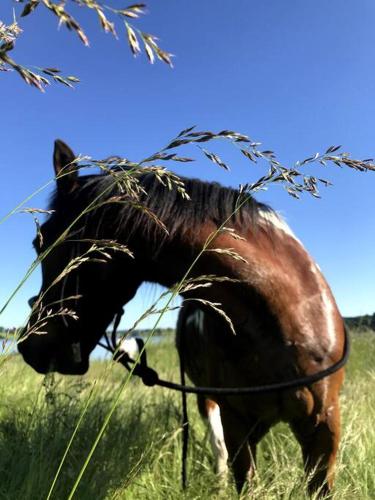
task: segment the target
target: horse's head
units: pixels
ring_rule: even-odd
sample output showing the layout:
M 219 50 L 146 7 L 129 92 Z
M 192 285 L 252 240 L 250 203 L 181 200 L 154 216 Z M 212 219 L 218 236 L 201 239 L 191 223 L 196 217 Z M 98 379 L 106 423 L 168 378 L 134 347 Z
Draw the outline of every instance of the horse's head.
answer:
M 38 296 L 30 300 L 30 304 L 33 308 L 29 323 L 22 335 L 18 347 L 26 362 L 39 372 L 44 373 L 52 371 L 68 374 L 81 374 L 87 371 L 89 364 L 89 355 L 96 345 L 120 307 L 133 296 L 138 285 L 129 273 L 130 267 L 125 264 L 131 259 L 127 255 L 116 253 L 111 249 L 101 250 L 93 245 L 93 240 L 101 238 L 98 226 L 103 221 L 84 216 L 84 212 L 93 200 L 86 193 L 85 186 L 94 176 L 79 176 L 74 164 L 75 155 L 62 141 L 56 141 L 54 153 L 54 165 L 57 182 L 56 194 L 52 203 L 53 212 L 41 227 L 40 233 L 33 243 L 41 260 L 42 274 L 42 285 Z M 124 268 L 128 270 L 124 278 Z

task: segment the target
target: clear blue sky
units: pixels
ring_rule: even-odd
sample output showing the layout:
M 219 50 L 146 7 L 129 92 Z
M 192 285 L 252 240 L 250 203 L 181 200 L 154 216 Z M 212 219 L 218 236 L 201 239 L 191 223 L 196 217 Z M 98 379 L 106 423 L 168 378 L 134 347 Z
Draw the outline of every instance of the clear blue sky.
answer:
M 103 158 L 115 153 L 136 160 L 158 149 L 183 128 L 197 123 L 199 129 L 217 130 L 228 128 L 248 134 L 276 152 L 281 161 L 290 164 L 334 144 L 341 144 L 357 158 L 375 157 L 375 43 L 373 35 L 375 4 L 372 0 L 304 0 L 241 0 L 234 2 L 220 0 L 192 1 L 148 1 L 149 14 L 136 24 L 143 30 L 159 35 L 161 46 L 176 54 L 174 70 L 160 63 L 151 67 L 142 56 L 135 60 L 127 49 L 124 31 L 119 27 L 119 41 L 101 32 L 94 14 L 75 8 L 77 17 L 87 29 L 91 42 L 89 50 L 63 27 L 58 31 L 55 18 L 42 8 L 20 22 L 25 31 L 13 54 L 21 63 L 59 67 L 64 73 L 78 76 L 83 82 L 74 90 L 55 85 L 42 94 L 24 84 L 16 74 L 0 74 L 1 130 L 0 162 L 2 194 L 0 200 L 0 215 L 4 214 L 52 176 L 51 156 L 54 139 L 58 137 L 69 143 L 75 152 Z M 332 167 L 319 173 L 334 182 L 334 187 L 323 191 L 323 199 L 292 200 L 280 186 L 261 194 L 261 199 L 280 211 L 319 264 L 328 279 L 344 316 L 375 312 L 375 230 L 374 214 L 375 174 L 361 174 Z M 31 245 L 35 227 L 30 216 L 18 213 L 0 227 L 1 305 L 17 284 L 34 257 Z M 261 176 L 262 170 L 243 161 L 230 149 L 219 150 L 233 167 L 229 175 L 202 158 L 199 162 L 180 166 L 177 172 L 234 186 Z M 35 272 L 0 318 L 0 326 L 22 325 L 27 313 L 26 299 L 39 290 L 40 274 Z M 155 289 L 142 290 L 128 310 L 124 325 L 129 325 L 157 294 Z M 13 1 L 1 1 L 0 19 L 11 22 Z M 26 205 L 46 208 L 48 191 Z M 174 322 L 173 316 L 164 321 L 164 325 Z

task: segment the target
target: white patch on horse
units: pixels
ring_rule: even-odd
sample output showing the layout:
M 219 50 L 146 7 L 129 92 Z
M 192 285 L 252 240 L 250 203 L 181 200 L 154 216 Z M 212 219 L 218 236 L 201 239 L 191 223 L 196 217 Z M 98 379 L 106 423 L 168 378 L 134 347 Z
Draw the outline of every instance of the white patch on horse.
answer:
M 335 312 L 335 308 L 331 296 L 327 290 L 327 286 L 322 277 L 321 272 L 319 267 L 316 263 L 312 262 L 311 266 L 311 270 L 316 276 L 318 280 L 319 286 L 321 290 L 321 294 L 322 312 L 324 316 L 326 324 L 326 336 L 328 344 L 327 347 L 328 351 L 332 351 L 336 344 L 336 333 L 334 317 Z
M 214 407 L 208 407 L 208 420 L 211 432 L 210 433 L 211 446 L 216 460 L 216 471 L 219 475 L 224 476 L 226 475 L 228 468 L 227 462 L 228 458 L 228 454 L 224 439 L 224 434 L 221 419 L 219 406 L 215 405 Z
M 259 213 L 262 219 L 268 223 L 273 225 L 276 228 L 282 231 L 286 234 L 291 237 L 296 241 L 302 246 L 303 246 L 300 240 L 296 236 L 281 215 L 274 211 L 270 211 L 260 210 Z
M 330 295 L 327 291 L 326 285 L 322 277 L 319 266 L 313 261 L 311 261 L 311 270 L 317 278 L 319 286 L 321 290 L 322 312 L 324 316 L 326 324 L 326 335 L 328 346 L 327 344 L 328 351 L 332 351 L 336 344 L 336 335 L 334 317 L 335 309 Z M 303 245 L 299 239 L 295 235 L 285 221 L 277 212 L 260 210 L 260 215 L 267 223 L 271 224 L 276 228 L 282 231 L 296 241 L 303 247 Z M 311 335 L 311 331 L 305 331 L 305 334 Z
M 326 414 L 330 417 L 331 417 L 335 408 L 335 407 L 336 406 L 332 405 L 328 407 L 326 411 Z
M 202 310 L 199 309 L 194 312 L 194 314 L 190 314 L 186 319 L 186 326 L 192 325 L 198 332 L 200 335 L 204 335 L 204 314 Z
M 322 297 L 323 309 L 325 315 L 326 323 L 326 333 L 329 345 L 328 344 L 329 352 L 333 350 L 336 344 L 336 333 L 334 317 L 335 309 L 333 305 L 331 296 L 328 294 L 326 289 L 323 289 L 321 296 Z
M 139 347 L 137 341 L 135 337 L 128 337 L 121 341 L 118 349 L 122 352 L 127 354 L 128 355 L 130 359 L 135 360 L 138 358 L 139 354 Z

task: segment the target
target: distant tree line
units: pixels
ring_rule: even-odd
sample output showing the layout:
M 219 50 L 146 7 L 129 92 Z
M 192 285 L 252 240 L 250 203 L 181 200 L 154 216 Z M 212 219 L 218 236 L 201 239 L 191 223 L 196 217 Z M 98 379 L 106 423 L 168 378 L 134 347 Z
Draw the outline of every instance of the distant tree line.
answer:
M 365 329 L 369 329 L 375 331 L 375 313 L 371 315 L 366 315 L 351 317 L 345 317 L 344 319 L 345 323 L 349 329 L 354 329 L 358 330 Z M 156 328 L 152 336 L 161 337 L 173 336 L 175 332 L 175 329 L 171 327 L 167 328 Z M 131 336 L 137 336 L 146 338 L 152 333 L 152 329 L 136 329 L 131 332 Z M 11 328 L 11 329 L 0 326 L 0 337 L 5 334 L 8 334 L 13 332 L 16 328 Z M 118 332 L 119 337 L 123 336 L 127 332 L 124 330 Z
M 348 317 L 344 318 L 346 324 L 349 329 L 370 329 L 374 331 L 375 331 L 375 313 L 371 315 L 365 315 L 353 317 Z

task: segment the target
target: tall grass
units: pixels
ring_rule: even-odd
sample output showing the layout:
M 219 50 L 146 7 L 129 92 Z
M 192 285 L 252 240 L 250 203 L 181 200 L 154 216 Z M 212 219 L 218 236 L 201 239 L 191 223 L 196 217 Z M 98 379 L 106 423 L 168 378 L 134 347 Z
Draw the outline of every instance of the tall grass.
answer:
M 88 403 L 88 409 L 78 430 L 51 495 L 52 499 L 66 499 L 87 456 L 87 451 L 95 440 L 116 394 L 126 374 L 120 366 L 102 361 L 93 362 L 89 373 L 83 377 L 43 376 L 37 375 L 16 356 L 8 358 L 1 372 L 0 443 L 0 499 L 15 499 L 38 500 L 46 498 L 67 444 L 84 408 Z M 79 484 L 74 497 L 81 500 L 104 499 L 174 499 L 237 498 L 231 481 L 221 494 L 213 469 L 213 465 L 206 429 L 198 414 L 194 396 L 189 397 L 189 410 L 192 426 L 188 463 L 189 487 L 183 495 L 180 484 L 181 450 L 180 395 L 158 388 L 146 388 L 137 380 L 133 380 L 120 397 L 120 402 Z M 375 375 L 375 336 L 365 334 L 356 336 L 342 396 L 343 434 L 338 462 L 334 499 L 375 499 L 375 431 L 373 424 L 375 417 L 375 395 L 373 390 Z M 302 463 L 298 446 L 287 426 L 280 424 L 274 428 L 260 444 L 257 474 L 255 478 L 254 492 L 257 499 L 306 499 L 303 487 Z M 157 367 L 163 377 L 178 380 L 178 364 L 173 342 L 169 340 L 157 346 L 153 345 L 149 348 L 150 365 Z
M 50 376 L 44 378 L 42 382 L 16 359 L 8 356 L 0 356 L 4 400 L 12 402 L 0 410 L 0 436 L 4 450 L 3 476 L 0 487 L 0 494 L 5 498 L 96 498 L 169 497 L 179 493 L 179 456 L 180 424 L 178 416 L 178 396 L 167 394 L 159 389 L 150 390 L 138 387 L 136 382 L 127 383 L 118 369 L 101 364 L 94 366 L 87 378 L 73 379 Z M 174 161 L 187 162 L 193 159 L 178 156 L 170 151 L 184 145 L 194 145 L 215 140 L 224 140 L 235 146 L 251 162 L 263 161 L 268 167 L 268 173 L 254 182 L 241 186 L 236 211 L 245 203 L 249 196 L 273 183 L 281 183 L 290 195 L 298 198 L 303 191 L 318 197 L 318 186 L 328 184 L 325 180 L 307 175 L 299 169 L 306 164 L 331 162 L 361 171 L 375 170 L 371 160 L 353 160 L 345 153 L 337 153 L 339 147 L 331 146 L 322 154 L 317 154 L 295 164 L 293 168 L 287 168 L 278 162 L 272 150 L 258 151 L 258 144 L 246 136 L 226 129 L 218 133 L 193 131 L 194 126 L 182 131 L 162 150 L 137 163 L 115 157 L 101 161 L 79 156 L 56 173 L 58 179 L 73 174 L 77 168 L 98 168 L 111 175 L 121 195 L 102 201 L 103 192 L 88 205 L 64 231 L 51 246 L 41 252 L 0 310 L 1 315 L 20 288 L 39 264 L 66 236 L 80 218 L 103 203 L 123 203 L 125 199 L 147 214 L 163 228 L 163 223 L 143 205 L 139 203 L 143 188 L 139 176 L 147 172 L 152 173 L 161 184 L 176 190 L 184 198 L 188 198 L 181 180 L 172 173 L 160 167 L 159 162 Z M 193 435 L 190 460 L 191 474 L 195 479 L 186 496 L 200 498 L 213 495 L 217 482 L 212 473 L 202 423 L 197 423 L 197 434 Z M 197 258 L 192 262 L 181 282 L 170 289 L 167 304 L 158 311 L 147 311 L 160 313 L 151 335 L 174 297 L 188 286 L 190 290 L 227 278 L 210 276 L 190 279 L 189 274 L 201 254 L 207 251 L 223 253 L 234 259 L 243 259 L 230 249 L 207 248 L 217 235 L 228 228 L 224 227 L 229 218 L 209 236 Z M 72 260 L 49 286 L 55 286 L 69 273 L 95 254 L 109 259 L 109 251 L 130 251 L 113 240 L 92 240 L 92 245 L 87 252 Z M 33 305 L 33 313 L 38 315 L 38 320 L 24 335 L 35 334 L 52 315 L 75 315 L 74 311 L 64 307 L 56 312 L 42 303 L 48 288 Z M 289 436 L 282 430 L 272 434 L 265 455 L 272 457 L 280 447 L 295 456 L 297 450 L 290 451 Z M 161 369 L 174 366 L 170 375 L 176 375 L 177 359 L 166 362 L 166 357 L 172 356 L 171 345 L 164 345 Z M 208 159 L 223 168 L 229 168 L 216 154 L 200 148 Z M 264 474 L 265 479 L 256 479 L 260 492 L 272 490 L 271 486 L 265 488 L 265 480 L 274 485 L 273 479 Z M 206 305 L 210 305 L 230 321 L 218 305 L 204 301 Z M 40 241 L 44 238 L 39 223 L 36 219 L 37 235 Z M 23 209 L 33 214 L 44 211 L 39 209 Z M 198 420 L 193 402 L 193 419 Z M 18 340 L 19 331 L 13 335 L 14 342 Z M 226 496 L 235 494 L 231 488 Z M 264 467 L 267 472 L 269 465 L 266 461 Z

